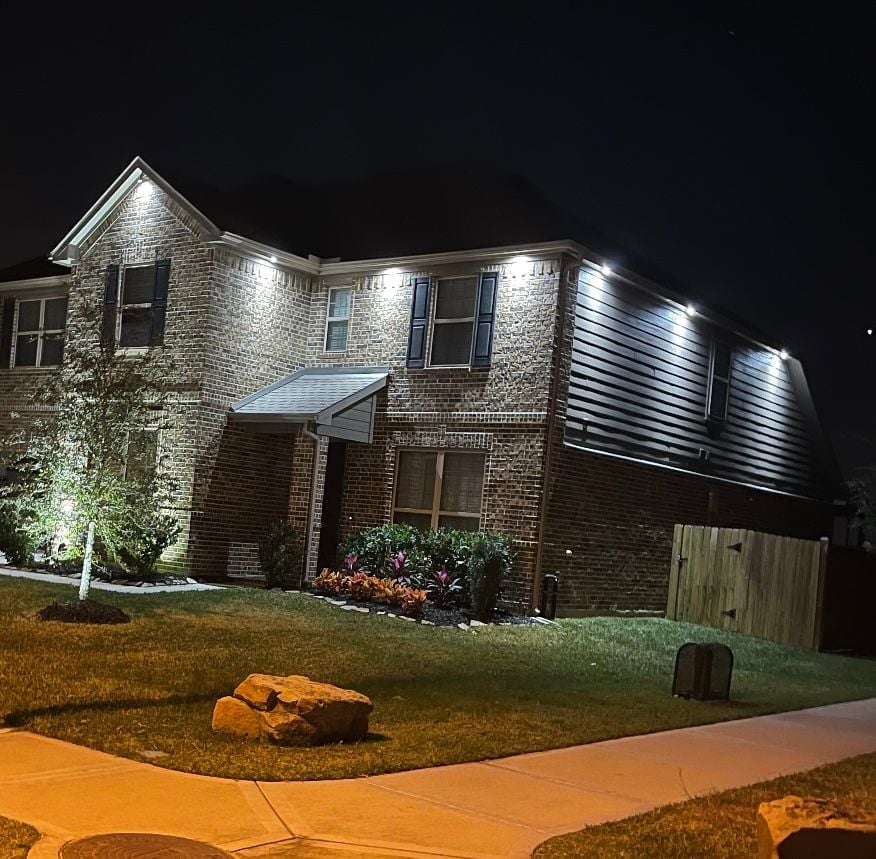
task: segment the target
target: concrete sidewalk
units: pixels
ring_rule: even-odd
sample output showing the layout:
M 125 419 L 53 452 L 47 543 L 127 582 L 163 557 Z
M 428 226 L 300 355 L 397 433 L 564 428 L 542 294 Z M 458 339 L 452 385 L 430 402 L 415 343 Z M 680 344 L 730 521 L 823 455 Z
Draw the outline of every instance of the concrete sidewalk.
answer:
M 323 857 L 349 855 L 377 857 L 524 857 L 539 843 L 554 835 L 636 814 L 689 797 L 740 786 L 876 750 L 876 698 L 862 701 L 604 742 L 480 763 L 456 765 L 360 779 L 316 782 L 248 782 L 184 774 L 120 758 L 23 731 L 0 731 L 0 815 L 29 823 L 46 835 L 29 854 L 35 859 L 55 859 L 62 842 L 87 835 L 112 832 L 149 832 L 176 835 L 207 842 L 243 857 Z

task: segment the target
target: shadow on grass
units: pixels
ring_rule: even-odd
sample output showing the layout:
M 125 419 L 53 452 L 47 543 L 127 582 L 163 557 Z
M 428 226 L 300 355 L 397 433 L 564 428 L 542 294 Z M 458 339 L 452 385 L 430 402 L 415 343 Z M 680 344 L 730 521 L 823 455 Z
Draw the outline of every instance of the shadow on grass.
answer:
M 164 698 L 150 699 L 122 699 L 85 702 L 70 702 L 38 708 L 11 711 L 0 718 L 9 727 L 23 727 L 29 720 L 42 716 L 54 716 L 74 713 L 100 711 L 114 711 L 132 709 L 143 709 L 201 703 L 208 701 L 214 702 L 224 695 L 223 690 L 218 692 L 168 696 Z

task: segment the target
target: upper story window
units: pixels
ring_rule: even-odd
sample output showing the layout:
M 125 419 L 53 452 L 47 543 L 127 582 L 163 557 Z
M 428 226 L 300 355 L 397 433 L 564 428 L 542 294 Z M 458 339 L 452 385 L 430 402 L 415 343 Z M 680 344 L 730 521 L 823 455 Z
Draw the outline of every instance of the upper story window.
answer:
M 436 293 L 432 328 L 431 343 L 430 366 L 449 366 L 468 365 L 470 360 L 478 285 L 478 276 L 471 277 L 438 279 L 435 285 Z
M 713 340 L 707 401 L 707 418 L 712 421 L 721 422 L 726 421 L 731 379 L 732 349 L 728 344 L 719 340 Z
M 170 267 L 170 260 L 161 260 L 151 265 L 129 265 L 122 269 L 117 265 L 110 265 L 106 271 L 103 310 L 102 339 L 105 344 L 117 344 L 120 348 L 139 349 L 163 343 Z
M 352 288 L 348 287 L 334 288 L 329 290 L 324 351 L 329 352 L 344 352 L 347 348 L 352 303 Z
M 61 364 L 63 356 L 63 349 L 67 310 L 67 296 L 55 296 L 37 299 L 19 300 L 17 304 L 17 311 L 14 344 L 14 367 L 55 367 Z
M 443 527 L 474 531 L 479 529 L 482 502 L 485 460 L 485 453 L 469 451 L 405 450 L 398 453 L 393 518 L 395 522 L 407 523 L 423 530 L 432 530 Z
M 478 275 L 432 279 L 427 277 L 414 278 L 407 362 L 408 368 L 438 367 L 489 366 L 491 359 L 498 287 L 498 272 L 485 272 Z M 427 357 L 427 330 L 428 334 L 428 362 Z

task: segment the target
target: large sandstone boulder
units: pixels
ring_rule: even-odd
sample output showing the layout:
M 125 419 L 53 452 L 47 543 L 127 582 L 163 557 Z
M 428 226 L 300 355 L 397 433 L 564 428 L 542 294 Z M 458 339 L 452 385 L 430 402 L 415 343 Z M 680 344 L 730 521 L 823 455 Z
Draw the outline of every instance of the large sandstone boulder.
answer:
M 349 742 L 364 739 L 368 730 L 368 721 L 373 705 L 369 698 L 355 691 L 313 681 L 302 675 L 280 676 L 251 674 L 235 689 L 233 695 L 219 699 L 214 708 L 212 724 L 213 730 L 255 739 L 265 739 L 280 745 L 315 745 L 342 741 Z
M 804 798 L 791 795 L 779 800 L 759 804 L 757 822 L 758 859 L 818 859 L 822 857 L 842 857 L 846 859 L 871 859 L 876 856 L 876 815 L 857 808 L 843 807 L 827 800 Z

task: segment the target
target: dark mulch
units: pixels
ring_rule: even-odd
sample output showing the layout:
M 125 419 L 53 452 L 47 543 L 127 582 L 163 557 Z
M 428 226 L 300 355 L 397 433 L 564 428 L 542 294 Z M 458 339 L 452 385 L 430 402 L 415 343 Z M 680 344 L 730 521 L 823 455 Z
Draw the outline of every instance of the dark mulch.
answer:
M 470 613 L 458 607 L 441 609 L 433 601 L 427 601 L 424 606 L 422 616 L 417 620 L 426 620 L 437 626 L 457 626 L 461 624 L 469 624 L 471 619 Z M 328 599 L 346 600 L 347 604 L 366 608 L 373 613 L 378 612 L 399 615 L 403 614 L 399 608 L 390 607 L 384 603 L 355 601 L 344 595 L 337 596 L 322 594 L 317 594 Z M 516 615 L 497 609 L 489 622 L 493 624 L 505 623 L 519 625 L 528 625 L 533 623 L 532 618 L 521 615 Z
M 112 624 L 126 623 L 130 621 L 130 617 L 117 607 L 87 599 L 60 603 L 56 601 L 37 612 L 37 617 L 44 621 L 57 621 L 69 623 Z

